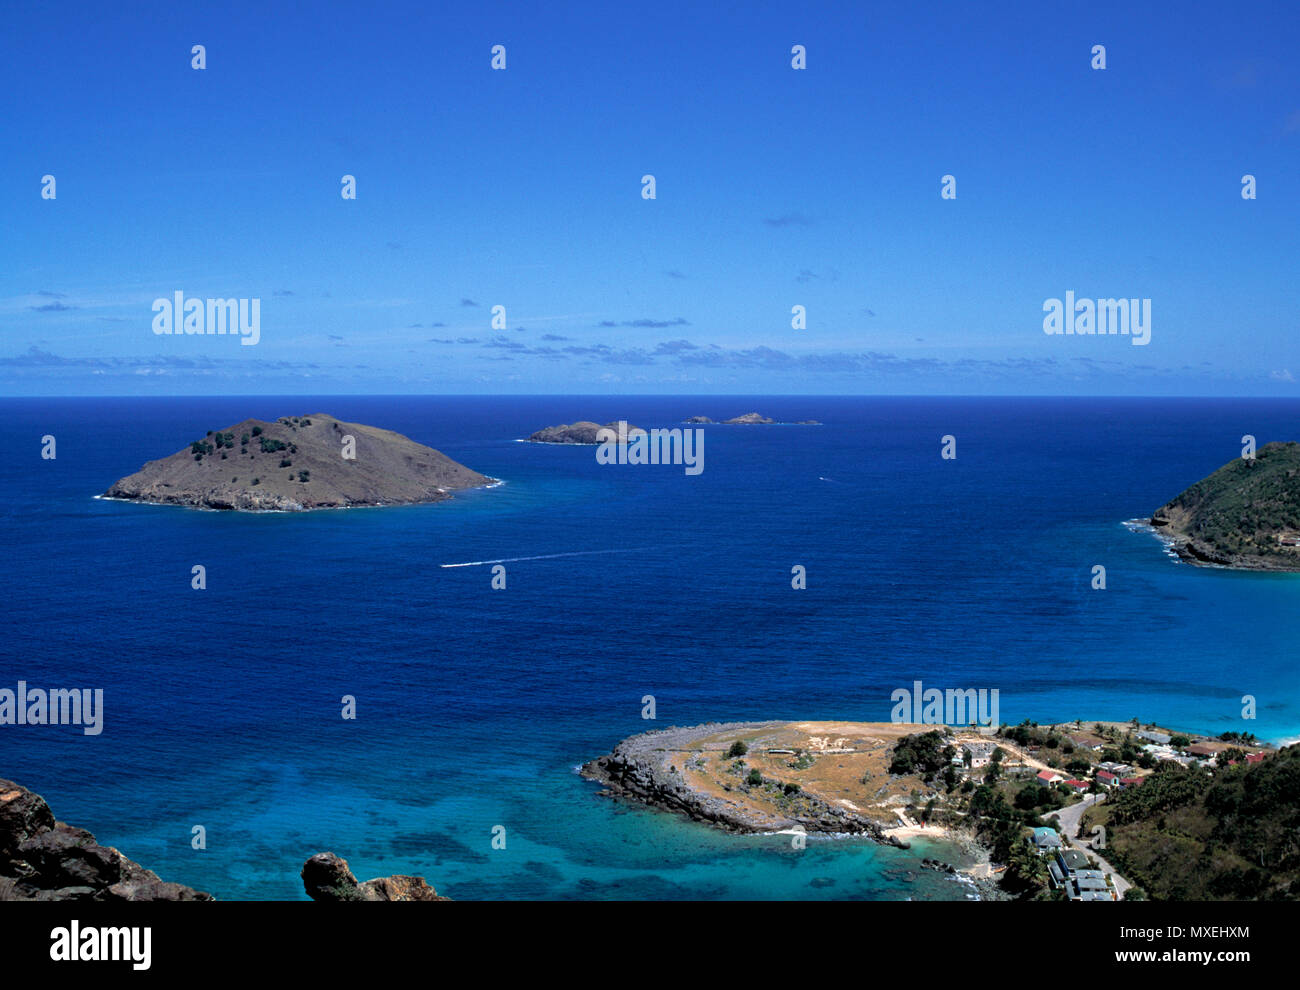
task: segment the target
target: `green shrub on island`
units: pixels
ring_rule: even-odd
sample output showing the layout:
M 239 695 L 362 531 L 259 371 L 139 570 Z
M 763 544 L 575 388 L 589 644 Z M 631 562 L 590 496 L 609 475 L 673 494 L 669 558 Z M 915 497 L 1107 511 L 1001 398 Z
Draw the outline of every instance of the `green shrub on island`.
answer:
M 742 740 L 735 740 L 726 753 L 726 758 L 733 758 L 742 757 L 746 755 L 748 751 L 748 745 Z
M 1027 841 L 1013 842 L 1009 852 L 1007 865 L 999 884 L 1002 889 L 1019 899 L 1042 900 L 1050 891 L 1047 857 L 1041 855 Z
M 763 784 L 763 778 L 760 771 L 756 769 L 752 769 L 746 778 L 746 783 L 753 786 L 757 786 Z
M 791 768 L 797 770 L 804 770 L 813 766 L 817 759 L 810 753 L 802 749 L 797 749 L 795 758 L 786 764 Z
M 1013 799 L 1013 804 L 1016 809 L 1023 811 L 1035 811 L 1040 808 L 1050 811 L 1064 807 L 1068 802 L 1068 795 L 1059 789 L 1044 787 L 1034 781 L 1017 791 Z
M 1024 817 L 1007 804 L 1001 792 L 985 783 L 974 788 L 968 807 L 968 816 L 975 821 L 976 834 L 989 849 L 991 857 L 998 862 L 1007 862 L 1016 843 L 1020 840 Z
M 889 768 L 890 774 L 901 775 L 917 773 L 927 780 L 946 766 L 950 765 L 955 752 L 951 747 L 945 745 L 943 734 L 936 730 L 924 733 L 905 736 L 896 744 Z

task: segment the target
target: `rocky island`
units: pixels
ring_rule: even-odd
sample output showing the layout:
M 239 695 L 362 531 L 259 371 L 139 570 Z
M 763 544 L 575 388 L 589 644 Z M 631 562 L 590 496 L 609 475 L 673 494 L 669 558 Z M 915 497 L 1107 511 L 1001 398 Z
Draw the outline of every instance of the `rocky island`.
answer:
M 398 875 L 377 878 L 362 882 L 358 881 L 346 861 L 332 852 L 323 852 L 313 856 L 305 863 L 300 875 L 306 892 L 313 900 L 331 902 L 375 901 L 390 902 L 433 901 L 451 901 L 448 897 L 440 895 L 420 876 Z
M 251 419 L 207 434 L 171 456 L 147 463 L 141 470 L 116 482 L 103 494 L 105 498 L 213 509 L 255 511 L 282 511 L 437 502 L 451 497 L 452 492 L 491 484 L 494 480 L 400 434 L 319 414 L 283 417 L 273 422 Z
M 574 423 L 547 427 L 535 432 L 527 438 L 525 442 L 552 444 L 599 445 L 598 432 L 605 429 L 613 430 L 616 436 L 619 432 L 619 423 L 615 422 L 602 425 L 589 421 L 579 421 Z M 629 424 L 621 442 L 645 431 Z
M 803 420 L 792 423 L 783 423 L 755 412 L 752 412 L 721 421 L 716 421 L 706 416 L 693 416 L 683 422 L 690 424 L 743 425 L 823 425 L 816 420 Z
M 1150 526 L 1169 542 L 1171 549 L 1187 563 L 1251 570 L 1300 571 L 1300 444 L 1294 442 L 1271 442 L 1258 449 L 1253 459 L 1238 457 L 1156 510 L 1149 521 Z
M 114 848 L 98 845 L 92 833 L 56 820 L 44 798 L 11 781 L 0 779 L 0 901 L 212 901 L 213 896 L 176 883 L 164 881 Z

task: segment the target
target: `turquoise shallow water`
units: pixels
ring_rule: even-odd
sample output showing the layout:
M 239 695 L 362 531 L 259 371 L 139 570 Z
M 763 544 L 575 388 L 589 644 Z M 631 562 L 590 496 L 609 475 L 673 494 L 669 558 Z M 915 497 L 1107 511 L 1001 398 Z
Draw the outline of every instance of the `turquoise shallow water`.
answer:
M 1300 737 L 1300 693 L 1292 649 L 1300 633 L 1297 577 L 1205 571 L 1170 561 L 1154 538 L 1123 528 L 1238 453 L 1241 434 L 1290 439 L 1300 405 L 1282 401 L 1009 399 L 261 397 L 257 398 L 0 401 L 8 458 L 1 459 L 8 623 L 0 648 L 0 681 L 104 688 L 107 727 L 93 739 L 68 728 L 0 727 L 0 772 L 42 792 L 60 814 L 164 875 L 230 898 L 301 898 L 297 872 L 310 853 L 333 848 L 362 876 L 415 872 L 457 898 L 965 898 L 968 888 L 915 867 L 920 855 L 853 840 L 814 840 L 796 855 L 783 837 L 732 837 L 659 813 L 602 800 L 572 769 L 631 734 L 657 725 L 768 718 L 888 720 L 895 687 L 998 688 L 1002 721 L 1137 717 L 1195 731 L 1249 730 L 1269 740 Z M 91 496 L 139 465 L 239 419 L 321 411 L 398 430 L 507 483 L 430 507 L 251 516 L 95 501 Z M 542 447 L 514 442 L 539 426 L 585 418 L 665 426 L 694 413 L 723 417 L 755 409 L 781 419 L 821 419 L 824 427 L 707 428 L 704 474 L 690 478 L 680 468 L 599 466 L 590 447 Z M 440 568 L 445 563 L 601 551 L 508 564 L 508 590 L 492 592 L 487 567 Z M 208 591 L 190 590 L 191 564 L 208 567 Z M 40 460 L 39 437 L 58 436 L 58 460 Z M 941 435 L 958 436 L 957 461 L 939 459 Z M 342 695 L 358 697 L 358 720 L 339 719 Z M 790 590 L 790 567 L 807 566 L 808 590 Z M 640 719 L 643 695 L 657 697 L 658 723 Z M 1108 590 L 1090 589 L 1091 566 L 1107 566 Z M 1258 698 L 1258 719 L 1241 720 L 1242 695 Z M 207 828 L 208 849 L 191 850 L 190 827 Z M 506 850 L 491 849 L 493 827 L 506 828 Z

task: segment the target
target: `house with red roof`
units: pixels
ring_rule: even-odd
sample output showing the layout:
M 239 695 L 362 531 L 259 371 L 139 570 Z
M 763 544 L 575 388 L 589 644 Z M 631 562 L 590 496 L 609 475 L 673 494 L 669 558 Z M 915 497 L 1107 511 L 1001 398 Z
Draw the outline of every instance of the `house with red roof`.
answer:
M 1038 783 L 1044 786 L 1051 786 L 1062 781 L 1064 779 L 1061 775 L 1050 770 L 1045 770 L 1040 772 L 1035 776 Z
M 1266 754 L 1262 752 L 1246 754 L 1245 763 L 1249 765 L 1261 763 Z M 1233 766 L 1237 765 L 1241 761 L 1233 760 L 1229 760 L 1228 765 Z
M 1114 787 L 1120 778 L 1117 775 L 1109 771 L 1101 770 L 1095 774 L 1096 780 L 1105 787 Z
M 1081 794 L 1087 792 L 1090 786 L 1088 782 L 1075 779 L 1070 779 L 1063 782 L 1064 786 L 1068 787 Z

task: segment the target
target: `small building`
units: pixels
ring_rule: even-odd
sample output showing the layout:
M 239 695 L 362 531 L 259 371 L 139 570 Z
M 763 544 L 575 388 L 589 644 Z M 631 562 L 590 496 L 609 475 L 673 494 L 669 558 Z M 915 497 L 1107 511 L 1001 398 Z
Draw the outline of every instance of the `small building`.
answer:
M 1053 859 L 1048 866 L 1049 881 L 1050 885 L 1053 889 L 1064 889 L 1069 880 L 1067 871 L 1062 868 L 1057 860 Z
M 1088 782 L 1075 779 L 1064 780 L 1062 785 L 1073 790 L 1077 793 L 1083 793 L 1087 792 L 1090 786 Z
M 1212 757 L 1216 755 L 1226 747 L 1206 742 L 1197 742 L 1189 745 L 1185 748 L 1185 752 L 1190 755 L 1198 757 Z
M 1124 763 L 1110 761 L 1106 761 L 1099 764 L 1100 769 L 1113 773 L 1119 776 L 1127 775 L 1132 772 L 1132 767 Z
M 1049 884 L 1055 889 L 1061 889 L 1066 891 L 1068 897 L 1068 887 L 1073 878 L 1073 874 L 1079 869 L 1088 869 L 1087 857 L 1075 850 L 1057 848 L 1048 866 Z
M 1056 852 L 1055 860 L 1066 876 L 1072 876 L 1080 870 L 1087 870 L 1091 869 L 1088 858 L 1082 851 L 1075 849 L 1063 849 Z
M 1135 786 L 1142 785 L 1144 778 L 1133 776 L 1131 777 L 1121 778 L 1118 782 L 1119 789 L 1124 789 Z
M 1119 778 L 1116 774 L 1109 771 L 1099 770 L 1095 775 L 1096 780 L 1102 785 L 1109 788 L 1115 786 Z
M 994 743 L 963 743 L 962 750 L 970 756 L 970 765 L 972 769 L 984 767 L 991 762 L 992 751 L 996 748 Z M 962 762 L 965 763 L 964 756 Z
M 1116 897 L 1113 888 L 1107 884 L 1105 874 L 1098 870 L 1082 869 L 1077 871 L 1070 877 L 1066 887 L 1067 896 L 1072 900 L 1091 901 L 1114 901 Z
M 1035 827 L 1028 839 L 1029 843 L 1041 854 L 1053 854 L 1062 847 L 1062 840 L 1060 834 L 1054 829 L 1050 827 Z
M 1153 731 L 1143 730 L 1134 734 L 1138 737 L 1160 745 L 1168 745 L 1172 738 L 1169 734 Z
M 1039 771 L 1036 777 L 1037 782 L 1043 786 L 1051 786 L 1062 781 L 1064 778 L 1060 774 L 1050 770 Z

